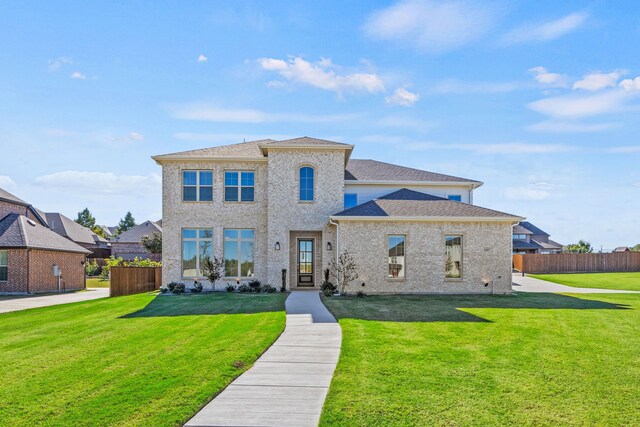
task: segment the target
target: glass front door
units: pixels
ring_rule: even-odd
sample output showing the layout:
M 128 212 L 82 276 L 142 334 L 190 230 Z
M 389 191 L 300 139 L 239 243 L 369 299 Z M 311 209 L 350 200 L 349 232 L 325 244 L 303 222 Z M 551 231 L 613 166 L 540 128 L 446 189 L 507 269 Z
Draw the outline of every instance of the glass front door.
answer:
M 297 286 L 300 287 L 314 287 L 314 239 L 298 239 L 298 264 L 297 268 L 298 272 Z

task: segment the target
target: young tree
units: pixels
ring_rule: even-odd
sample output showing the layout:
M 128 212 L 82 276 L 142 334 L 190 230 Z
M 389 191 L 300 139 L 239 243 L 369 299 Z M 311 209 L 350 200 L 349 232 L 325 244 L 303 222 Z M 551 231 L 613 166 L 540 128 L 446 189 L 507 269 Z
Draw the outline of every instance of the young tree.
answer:
M 593 249 L 590 243 L 590 242 L 585 241 L 583 240 L 579 240 L 579 242 L 565 246 L 565 252 L 574 253 L 592 253 Z
M 338 260 L 332 258 L 330 265 L 331 274 L 335 279 L 341 293 L 345 295 L 348 284 L 359 277 L 357 270 L 358 269 L 355 261 L 351 254 L 346 250 L 338 256 Z
M 141 240 L 141 243 L 149 253 L 157 254 L 162 252 L 162 234 L 157 232 L 153 232 L 151 236 L 147 235 L 143 236 Z
M 224 259 L 216 257 L 211 258 L 205 257 L 202 262 L 202 268 L 204 276 L 208 278 L 212 285 L 215 286 L 215 282 L 223 277 L 224 273 L 224 265 L 225 267 Z
M 118 225 L 117 228 L 117 233 L 120 234 L 136 226 L 137 225 L 133 216 L 130 211 L 128 211 L 125 216 L 125 217 L 120 220 Z
M 85 208 L 85 209 L 79 212 L 75 221 L 76 222 L 81 225 L 90 229 L 94 229 L 92 228 L 95 227 L 96 220 L 95 218 L 88 209 L 89 208 Z
M 631 252 L 632 251 L 640 252 L 640 243 L 637 244 L 631 248 Z
M 103 238 L 107 238 L 105 230 L 101 227 L 97 225 L 93 227 L 92 230 L 95 234 Z

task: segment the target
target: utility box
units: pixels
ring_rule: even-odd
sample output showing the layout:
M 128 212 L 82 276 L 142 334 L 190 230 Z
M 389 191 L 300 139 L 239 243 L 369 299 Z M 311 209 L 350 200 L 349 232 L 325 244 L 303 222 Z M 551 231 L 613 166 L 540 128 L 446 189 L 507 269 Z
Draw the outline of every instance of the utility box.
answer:
M 52 267 L 52 275 L 55 277 L 59 277 L 62 275 L 62 271 L 61 270 L 58 266 L 54 264 Z

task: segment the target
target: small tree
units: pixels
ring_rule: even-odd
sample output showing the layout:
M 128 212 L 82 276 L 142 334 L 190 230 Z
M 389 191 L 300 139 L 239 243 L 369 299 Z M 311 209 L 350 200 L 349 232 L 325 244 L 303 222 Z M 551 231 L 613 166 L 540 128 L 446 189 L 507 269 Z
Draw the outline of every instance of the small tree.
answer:
M 81 225 L 90 229 L 93 229 L 95 226 L 96 220 L 95 218 L 88 209 L 89 208 L 85 208 L 85 209 L 79 212 L 75 221 L 76 222 Z
M 565 246 L 565 252 L 572 253 L 592 253 L 593 249 L 590 243 L 590 242 L 585 241 L 583 240 L 579 240 L 579 242 Z
M 211 282 L 212 286 L 216 287 L 215 286 L 215 282 L 223 277 L 224 277 L 224 259 L 216 257 L 210 258 L 206 256 L 202 262 L 202 268 L 204 276 Z
M 117 228 L 117 234 L 120 234 L 136 226 L 137 225 L 133 216 L 130 211 L 128 211 L 125 216 L 125 217 L 120 220 L 118 225 Z
M 640 252 L 640 243 L 638 244 L 637 244 L 631 248 L 631 252 L 632 251 Z
M 153 232 L 151 236 L 147 235 L 143 236 L 141 240 L 141 243 L 149 253 L 157 254 L 162 252 L 162 234 L 157 232 Z
M 330 267 L 331 274 L 335 279 L 341 293 L 345 295 L 348 284 L 358 278 L 357 265 L 351 254 L 346 250 L 341 254 L 339 255 L 337 261 L 334 259 L 331 260 Z

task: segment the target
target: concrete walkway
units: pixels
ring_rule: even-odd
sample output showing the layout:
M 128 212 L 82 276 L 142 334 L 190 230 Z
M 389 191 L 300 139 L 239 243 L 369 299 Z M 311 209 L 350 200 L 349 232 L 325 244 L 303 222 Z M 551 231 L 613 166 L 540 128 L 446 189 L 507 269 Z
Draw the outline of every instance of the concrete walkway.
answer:
M 74 292 L 57 294 L 25 296 L 17 296 L 4 300 L 0 295 L 0 313 L 3 313 L 41 307 L 57 305 L 108 297 L 109 295 L 109 288 L 89 288 L 84 292 Z
M 322 303 L 318 291 L 293 291 L 286 301 L 286 328 L 282 335 L 256 362 L 253 366 L 234 381 L 188 422 L 187 426 L 317 426 L 330 383 L 339 357 L 341 344 L 341 329 L 334 318 Z
M 519 292 L 533 292 L 556 293 L 640 293 L 639 291 L 617 290 L 590 288 L 582 288 L 572 287 L 526 276 L 523 277 L 520 273 L 514 273 L 512 280 L 512 290 Z

